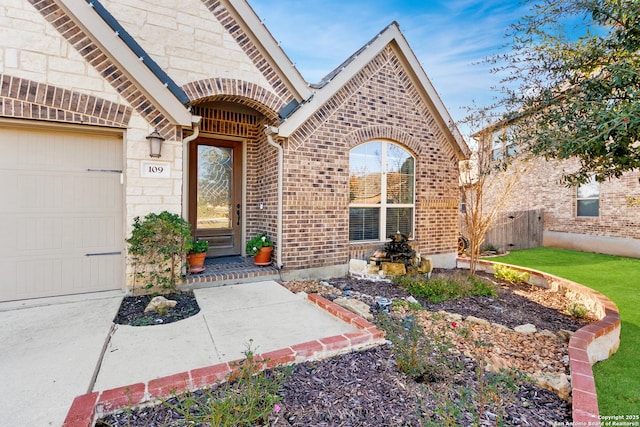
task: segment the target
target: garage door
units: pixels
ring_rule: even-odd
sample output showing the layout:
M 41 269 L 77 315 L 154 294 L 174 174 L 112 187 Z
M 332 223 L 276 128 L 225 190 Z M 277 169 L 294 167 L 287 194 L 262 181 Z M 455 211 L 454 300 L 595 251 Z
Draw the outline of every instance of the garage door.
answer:
M 122 288 L 123 273 L 122 184 L 122 136 L 115 134 L 101 134 L 52 129 L 45 129 L 7 126 L 0 123 L 0 301 L 4 301 L 109 290 Z

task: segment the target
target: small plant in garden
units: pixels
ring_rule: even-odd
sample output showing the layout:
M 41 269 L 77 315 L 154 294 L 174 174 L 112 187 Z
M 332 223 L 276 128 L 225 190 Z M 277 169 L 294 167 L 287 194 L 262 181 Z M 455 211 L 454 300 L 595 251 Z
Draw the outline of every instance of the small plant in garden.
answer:
M 515 269 L 505 266 L 499 264 L 494 266 L 494 276 L 495 278 L 507 281 L 511 283 L 528 283 L 529 279 L 529 272 L 521 272 Z
M 283 367 L 266 371 L 262 369 L 267 360 L 256 358 L 249 342 L 244 353 L 245 359 L 231 366 L 233 371 L 228 377 L 226 382 L 208 389 L 176 396 L 161 402 L 160 406 L 156 407 L 157 415 L 154 419 L 159 425 L 178 425 L 236 426 L 247 427 L 259 425 L 264 425 L 272 414 L 276 414 L 282 409 L 279 405 L 281 397 L 277 394 L 293 371 L 293 366 Z M 176 419 L 167 420 L 161 419 L 162 407 L 169 408 L 180 416 L 179 425 Z
M 577 318 L 581 319 L 586 317 L 588 313 L 588 309 L 582 304 L 575 302 L 572 303 L 568 305 L 567 304 L 566 310 L 573 316 Z
M 159 214 L 151 213 L 142 218 L 135 216 L 131 235 L 127 240 L 129 258 L 133 268 L 134 288 L 139 287 L 146 289 L 158 288 L 166 292 L 174 291 L 176 285 L 181 278 L 187 253 L 191 244 L 191 225 L 179 215 L 164 211 Z M 140 286 L 135 285 L 141 282 Z
M 423 328 L 415 321 L 415 315 L 410 314 L 401 319 L 395 318 L 382 312 L 378 315 L 376 323 L 385 331 L 387 339 L 392 343 L 398 368 L 418 382 L 427 381 L 436 381 L 448 376 L 452 367 L 445 356 L 450 346 L 447 341 L 432 334 L 426 335 Z
M 423 276 L 404 276 L 394 279 L 394 282 L 405 288 L 409 292 L 416 298 L 423 298 L 431 302 L 438 303 L 450 299 L 474 295 L 489 296 L 497 295 L 490 284 L 477 276 L 459 273 L 445 277 L 435 276 L 431 278 L 427 278 Z

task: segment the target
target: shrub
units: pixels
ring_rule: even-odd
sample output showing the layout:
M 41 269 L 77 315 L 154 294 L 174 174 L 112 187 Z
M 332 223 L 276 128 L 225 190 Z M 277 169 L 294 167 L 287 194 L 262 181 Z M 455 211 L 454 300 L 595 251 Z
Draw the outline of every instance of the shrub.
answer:
M 582 304 L 575 302 L 574 302 L 567 305 L 566 310 L 573 316 L 577 318 L 581 319 L 586 317 L 588 313 L 588 309 Z
M 424 329 L 415 321 L 415 316 L 410 314 L 401 319 L 393 317 L 381 311 L 376 318 L 377 325 L 385 331 L 387 339 L 393 344 L 395 357 L 398 368 L 418 382 L 427 381 L 437 381 L 447 376 L 452 367 L 445 356 L 450 346 L 448 341 L 434 335 L 425 336 Z
M 494 276 L 495 278 L 507 281 L 511 283 L 528 283 L 529 279 L 529 272 L 522 272 L 507 266 L 496 264 L 494 267 Z
M 405 288 L 409 292 L 416 298 L 423 298 L 431 302 L 438 303 L 450 299 L 474 295 L 491 296 L 495 296 L 496 294 L 490 283 L 476 276 L 464 273 L 457 273 L 452 275 L 434 276 L 431 279 L 424 276 L 404 276 L 394 279 L 394 282 Z
M 141 219 L 135 216 L 131 236 L 126 241 L 128 245 L 128 252 L 133 269 L 134 285 L 135 290 L 137 282 L 142 282 L 140 287 L 144 289 L 159 288 L 165 292 L 172 292 L 181 277 L 187 253 L 191 246 L 191 225 L 179 215 L 164 211 L 159 214 L 151 213 Z

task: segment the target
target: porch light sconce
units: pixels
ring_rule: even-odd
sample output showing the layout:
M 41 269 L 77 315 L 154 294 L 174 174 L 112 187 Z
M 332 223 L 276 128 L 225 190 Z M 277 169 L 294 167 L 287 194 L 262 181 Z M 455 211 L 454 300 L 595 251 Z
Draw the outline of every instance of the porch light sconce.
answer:
M 165 140 L 158 132 L 156 128 L 152 133 L 145 137 L 149 141 L 150 153 L 150 157 L 157 158 L 161 157 L 161 153 L 162 145 Z

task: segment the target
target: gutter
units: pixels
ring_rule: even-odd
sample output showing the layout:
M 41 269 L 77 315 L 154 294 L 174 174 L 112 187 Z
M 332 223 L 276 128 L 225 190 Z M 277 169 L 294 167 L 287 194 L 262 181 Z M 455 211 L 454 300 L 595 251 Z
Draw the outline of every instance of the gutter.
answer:
M 189 143 L 199 137 L 200 127 L 202 116 L 191 116 L 193 134 L 183 139 L 182 144 L 182 160 L 183 170 L 182 195 L 183 217 L 188 219 L 188 212 L 186 212 L 188 204 L 188 181 L 189 183 L 188 174 L 188 163 Z
M 276 254 L 276 267 L 279 271 L 284 267 L 282 260 L 282 252 L 283 208 L 283 180 L 284 172 L 283 168 L 284 156 L 284 151 L 282 145 L 275 142 L 273 135 L 278 136 L 279 128 L 273 126 L 265 125 L 265 130 L 264 130 L 268 143 L 278 150 L 278 171 L 277 202 L 276 239 L 277 243 Z

